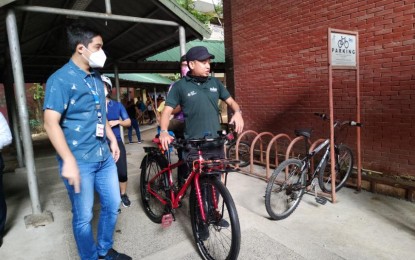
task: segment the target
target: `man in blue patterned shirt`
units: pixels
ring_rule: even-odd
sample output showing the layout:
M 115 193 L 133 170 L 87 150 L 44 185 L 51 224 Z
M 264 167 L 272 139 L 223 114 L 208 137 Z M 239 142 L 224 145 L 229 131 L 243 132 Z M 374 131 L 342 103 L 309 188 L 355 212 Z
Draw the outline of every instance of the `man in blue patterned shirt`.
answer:
M 46 92 L 44 104 L 44 116 L 45 128 L 50 140 L 58 154 L 59 170 L 68 192 L 72 204 L 73 222 L 73 230 L 79 253 L 81 259 L 132 259 L 126 255 L 119 253 L 112 248 L 114 231 L 118 214 L 118 206 L 120 202 L 120 197 L 116 165 L 119 155 L 119 149 L 116 138 L 106 118 L 106 112 L 104 86 L 99 72 L 93 69 L 103 67 L 106 57 L 102 49 L 103 41 L 100 34 L 85 26 L 79 25 L 73 25 L 68 28 L 68 40 L 70 49 L 73 53 L 69 62 L 50 76 L 46 84 Z M 97 242 L 95 242 L 91 223 L 93 217 L 94 191 L 100 194 L 101 211 L 99 215 Z M 107 137 L 111 141 L 108 147 Z

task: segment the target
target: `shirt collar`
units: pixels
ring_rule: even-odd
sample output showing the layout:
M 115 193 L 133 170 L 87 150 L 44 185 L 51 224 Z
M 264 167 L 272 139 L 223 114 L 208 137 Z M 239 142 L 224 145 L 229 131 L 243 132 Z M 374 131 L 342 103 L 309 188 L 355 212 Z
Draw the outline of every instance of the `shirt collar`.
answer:
M 74 63 L 72 59 L 70 59 L 68 63 L 69 67 L 72 69 L 79 75 L 83 78 L 87 78 L 90 75 L 94 76 L 96 74 L 94 69 L 90 70 L 90 74 L 88 74 L 78 66 Z

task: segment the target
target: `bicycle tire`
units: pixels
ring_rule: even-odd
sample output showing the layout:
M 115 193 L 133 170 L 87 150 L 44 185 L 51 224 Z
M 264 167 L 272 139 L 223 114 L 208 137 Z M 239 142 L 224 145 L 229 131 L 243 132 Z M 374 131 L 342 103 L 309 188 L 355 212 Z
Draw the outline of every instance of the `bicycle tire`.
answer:
M 239 166 L 240 167 L 245 167 L 249 165 L 250 163 L 250 144 L 242 141 L 242 142 L 239 143 L 238 156 L 240 161 Z M 231 144 L 227 150 L 227 152 L 226 157 L 229 159 L 236 159 L 236 142 L 232 144 Z
M 281 220 L 286 218 L 293 213 L 299 204 L 306 188 L 306 171 L 302 172 L 301 169 L 303 162 L 297 159 L 289 159 L 282 162 L 274 171 L 267 185 L 265 197 L 265 203 L 266 209 L 272 220 Z M 288 177 L 286 178 L 286 169 L 288 166 Z
M 155 196 L 151 194 L 147 191 L 147 187 L 148 181 L 154 177 L 160 170 L 166 168 L 168 164 L 167 160 L 161 156 L 152 156 L 146 155 L 143 159 L 141 170 L 140 183 L 140 189 L 142 204 L 145 212 L 148 217 L 152 221 L 156 223 L 161 223 L 163 215 L 167 210 L 167 206 L 162 204 Z M 167 195 L 166 191 L 165 182 L 166 175 L 164 173 L 156 180 L 152 186 L 152 189 L 156 191 L 161 196 Z
M 345 145 L 340 145 L 335 149 L 336 153 L 335 155 L 337 164 L 335 168 L 336 172 L 336 183 L 335 192 L 339 191 L 346 183 L 351 174 L 353 166 L 353 155 L 351 149 Z M 322 164 L 322 166 L 319 172 L 319 178 L 318 176 L 319 184 L 320 188 L 325 192 L 332 192 L 331 179 L 331 169 L 330 156 L 328 156 L 326 160 Z
M 230 193 L 223 183 L 218 180 L 215 175 L 210 177 L 202 177 L 199 181 L 203 205 L 208 222 L 204 223 L 200 216 L 200 208 L 194 187 L 192 190 L 189 199 L 189 206 L 191 219 L 191 223 L 194 239 L 199 253 L 202 258 L 211 260 L 216 259 L 237 259 L 240 249 L 241 235 L 239 219 L 235 205 Z M 216 197 L 216 208 L 211 205 L 215 205 L 211 200 Z

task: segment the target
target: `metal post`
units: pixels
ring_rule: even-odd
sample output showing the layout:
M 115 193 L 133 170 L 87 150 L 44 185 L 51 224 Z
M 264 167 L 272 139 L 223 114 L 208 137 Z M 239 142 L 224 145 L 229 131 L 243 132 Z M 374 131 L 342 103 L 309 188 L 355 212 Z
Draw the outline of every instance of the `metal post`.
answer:
M 116 90 L 116 98 L 118 102 L 121 102 L 120 96 L 120 92 L 119 77 L 118 67 L 115 63 L 114 66 L 114 74 Z M 120 126 L 120 132 L 121 138 L 123 143 L 125 143 L 124 138 L 124 127 L 122 126 Z
M 106 13 L 109 14 L 113 13 L 112 12 L 111 7 L 111 1 L 109 0 L 105 0 Z
M 15 92 L 21 128 L 23 144 L 25 152 L 25 161 L 28 179 L 28 183 L 32 206 L 32 210 L 33 214 L 38 214 L 42 213 L 39 197 L 34 160 L 33 148 L 32 144 L 31 135 L 29 124 L 29 118 L 27 110 L 27 105 L 25 87 L 19 42 L 15 12 L 13 10 L 9 9 L 6 16 L 6 22 L 8 38 L 10 49 L 11 64 L 12 64 L 15 87 Z
M 180 58 L 184 55 L 186 54 L 186 49 L 185 47 L 186 41 L 185 28 L 183 26 L 179 26 L 179 34 L 180 50 Z

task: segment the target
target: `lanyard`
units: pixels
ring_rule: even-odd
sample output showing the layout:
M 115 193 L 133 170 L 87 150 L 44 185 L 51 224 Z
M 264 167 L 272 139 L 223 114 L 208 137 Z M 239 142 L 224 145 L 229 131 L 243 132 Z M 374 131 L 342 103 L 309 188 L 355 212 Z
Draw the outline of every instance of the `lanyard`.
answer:
M 84 77 L 83 79 L 85 83 L 89 88 L 91 91 L 91 93 L 93 96 L 95 104 L 95 106 L 97 113 L 98 120 L 101 125 L 102 121 L 101 105 L 100 107 L 100 105 L 98 92 L 96 83 L 95 78 L 91 75 L 92 78 L 94 82 L 95 90 L 92 87 L 86 80 Z

